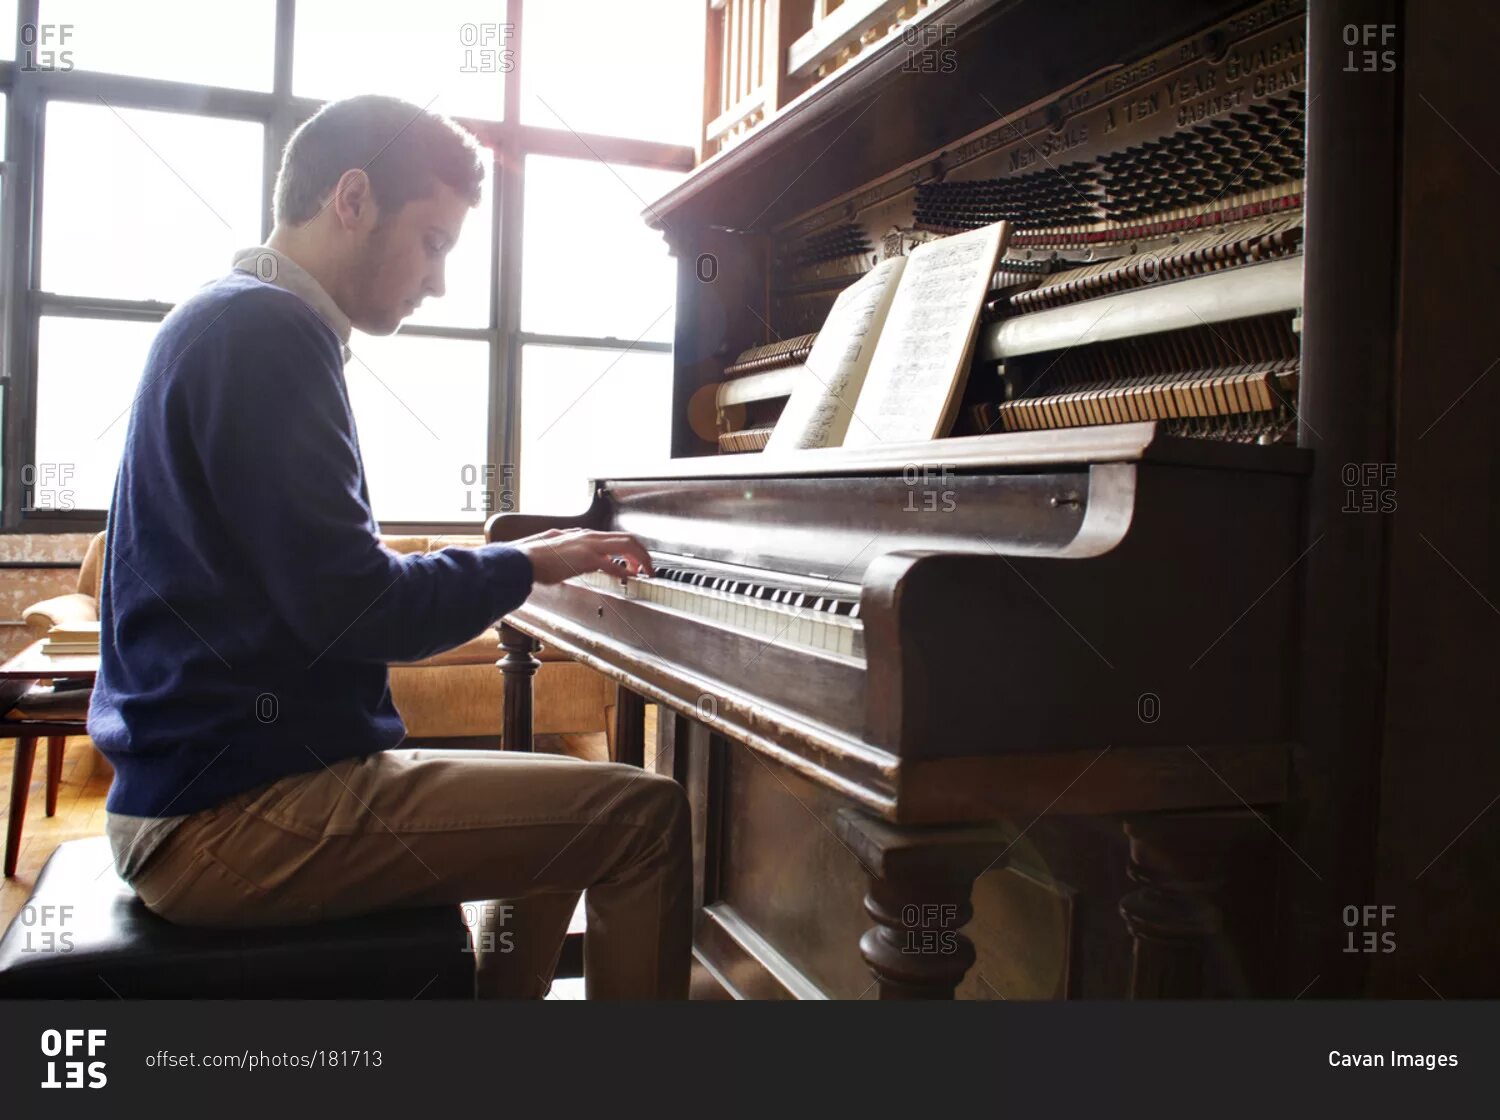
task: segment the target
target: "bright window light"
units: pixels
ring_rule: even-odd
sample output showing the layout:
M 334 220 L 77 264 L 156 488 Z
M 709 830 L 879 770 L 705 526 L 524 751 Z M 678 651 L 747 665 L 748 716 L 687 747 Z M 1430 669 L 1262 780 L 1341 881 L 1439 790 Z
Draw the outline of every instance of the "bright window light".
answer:
M 483 522 L 483 476 L 486 456 L 490 346 L 484 341 L 403 335 L 377 337 L 355 332 L 349 343 L 353 355 L 344 369 L 373 511 L 379 521 Z
M 681 179 L 682 173 L 536 155 L 526 159 L 522 275 L 522 326 L 527 332 L 650 341 L 671 341 L 673 331 L 676 269 L 660 232 L 649 228 L 640 213 Z
M 524 512 L 564 515 L 580 512 L 589 504 L 589 480 L 637 465 L 660 462 L 670 456 L 672 357 L 667 353 L 530 345 L 523 348 L 519 509 Z
M 625 3 L 618 0 L 527 0 L 524 11 L 524 58 L 521 70 L 522 122 L 543 127 L 692 145 L 701 124 L 703 108 L 704 0 L 650 0 L 646 3 Z
M 59 52 L 50 62 L 50 68 L 91 71 L 265 91 L 273 85 L 275 0 L 236 0 L 232 3 L 207 4 L 194 0 L 41 0 L 34 48 L 39 53 L 33 64 L 47 66 L 46 50 Z M 16 6 L 11 2 L 9 14 L 13 26 Z
M 297 0 L 292 84 L 296 95 L 331 100 L 372 92 L 401 98 L 419 107 L 451 116 L 497 119 L 502 115 L 504 72 L 514 64 L 503 0 L 425 0 L 415 6 L 402 0 Z
M 47 105 L 43 187 L 41 282 L 43 290 L 64 294 L 176 302 L 230 270 L 235 250 L 261 242 L 263 128 L 257 123 L 55 100 Z
M 40 509 L 108 509 L 130 419 L 129 412 L 143 372 L 148 349 L 159 327 L 158 323 L 43 316 L 39 324 L 35 462 L 30 465 L 36 484 L 35 506 Z

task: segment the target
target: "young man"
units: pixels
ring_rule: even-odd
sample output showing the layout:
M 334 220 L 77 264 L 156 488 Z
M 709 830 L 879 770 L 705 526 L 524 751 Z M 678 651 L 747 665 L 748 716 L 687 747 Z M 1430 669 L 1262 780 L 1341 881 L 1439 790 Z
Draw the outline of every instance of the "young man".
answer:
M 578 892 L 588 890 L 587 989 L 591 997 L 684 998 L 690 954 L 690 854 L 685 796 L 673 781 L 633 767 L 496 751 L 397 749 L 406 732 L 388 692 L 386 662 L 419 659 L 470 640 L 524 602 L 533 587 L 592 570 L 651 572 L 646 551 L 628 535 L 556 530 L 524 541 L 402 557 L 379 544 L 342 372 L 351 328 L 388 335 L 427 297 L 444 294 L 444 261 L 481 189 L 475 138 L 448 120 L 392 98 L 366 96 L 327 105 L 291 137 L 276 181 L 275 228 L 266 244 L 240 253 L 231 272 L 176 307 L 160 327 L 139 385 L 110 512 L 101 601 L 101 663 L 87 730 L 116 769 L 106 808 L 117 868 L 151 909 L 176 923 L 223 926 L 304 923 L 386 908 L 490 899 L 476 957 L 479 995 L 539 995 L 547 988 Z

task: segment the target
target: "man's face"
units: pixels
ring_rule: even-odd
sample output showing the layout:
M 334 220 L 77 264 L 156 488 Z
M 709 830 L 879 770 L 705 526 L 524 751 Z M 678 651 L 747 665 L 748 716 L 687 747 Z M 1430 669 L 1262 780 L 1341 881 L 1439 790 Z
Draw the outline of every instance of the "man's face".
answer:
M 438 180 L 429 196 L 409 202 L 393 215 L 383 215 L 367 236 L 356 263 L 354 275 L 355 307 L 347 310 L 355 327 L 373 335 L 389 335 L 427 296 L 440 297 L 445 293 L 445 259 L 459 236 L 469 205 L 465 198 Z

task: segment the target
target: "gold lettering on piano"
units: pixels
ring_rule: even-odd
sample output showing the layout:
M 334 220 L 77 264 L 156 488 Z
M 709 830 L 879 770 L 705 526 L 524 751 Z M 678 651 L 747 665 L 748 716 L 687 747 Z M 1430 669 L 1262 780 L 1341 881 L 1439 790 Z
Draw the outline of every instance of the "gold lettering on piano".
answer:
M 1240 86 L 1190 104 L 1183 105 L 1176 114 L 1179 127 L 1199 122 L 1241 106 L 1244 102 L 1245 88 Z
M 1158 112 L 1161 107 L 1160 90 L 1152 93 L 1123 101 L 1119 107 L 1124 123 L 1129 124 L 1146 118 Z M 1114 111 L 1111 109 L 1106 129 L 1112 130 L 1114 126 Z
M 1216 69 L 1207 68 L 1198 72 L 1166 83 L 1166 90 L 1169 104 L 1174 106 L 1209 93 L 1218 88 L 1219 76 Z
M 1294 33 L 1283 39 L 1250 50 L 1233 52 L 1228 55 L 1224 62 L 1226 76 L 1232 81 L 1269 69 L 1277 68 L 1295 59 L 1300 60 L 1304 53 L 1305 43 L 1302 35 Z
M 1144 82 L 1155 76 L 1158 71 L 1158 60 L 1153 58 L 1141 64 L 1129 68 L 1105 78 L 1102 84 L 1102 91 L 1105 96 L 1112 96 Z
M 1009 166 L 1012 172 L 1043 164 L 1050 158 L 1082 145 L 1088 141 L 1088 129 L 1086 125 L 1079 124 L 1067 127 L 1058 134 L 1042 137 L 1010 152 Z
M 1272 73 L 1257 74 L 1252 83 L 1253 95 L 1258 98 L 1269 96 L 1296 85 L 1303 80 L 1303 72 L 1299 67 Z

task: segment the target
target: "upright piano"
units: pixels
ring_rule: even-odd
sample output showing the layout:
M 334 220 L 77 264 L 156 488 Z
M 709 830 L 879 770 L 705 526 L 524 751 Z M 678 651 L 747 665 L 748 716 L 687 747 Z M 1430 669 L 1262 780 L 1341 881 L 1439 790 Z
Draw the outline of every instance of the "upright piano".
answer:
M 1446 841 L 1439 797 L 1389 786 L 1428 749 L 1420 728 L 1399 722 L 1434 656 L 1469 678 L 1485 626 L 1458 623 L 1447 651 L 1393 641 L 1424 595 L 1482 614 L 1483 548 L 1443 499 L 1443 478 L 1496 456 L 1463 415 L 1428 447 L 1421 480 L 1394 502 L 1395 454 L 1483 369 L 1484 344 L 1460 339 L 1445 351 L 1464 371 L 1397 376 L 1433 356 L 1453 311 L 1421 287 L 1437 277 L 1433 245 L 1456 247 L 1458 202 L 1494 188 L 1460 143 L 1420 151 L 1455 201 L 1421 205 L 1398 171 L 1449 113 L 1494 139 L 1442 59 L 1481 50 L 1457 33 L 1464 15 L 1394 4 L 1210 3 L 1058 4 L 972 1 L 905 8 L 906 28 L 837 68 L 719 151 L 646 213 L 679 260 L 671 460 L 598 478 L 587 510 L 497 514 L 486 529 L 493 541 L 569 525 L 634 533 L 654 556 L 652 579 L 586 574 L 536 592 L 502 627 L 506 746 L 530 749 L 529 683 L 543 642 L 620 684 L 619 760 L 644 763 L 643 707 L 657 704 L 654 766 L 684 783 L 693 806 L 697 961 L 702 975 L 732 997 L 1009 998 L 1347 995 L 1426 984 L 1474 934 L 1405 932 L 1399 965 L 1350 951 L 1374 901 L 1414 906 L 1466 867 L 1458 857 L 1425 885 L 1413 868 Z M 838 293 L 890 254 L 1003 219 L 1015 230 L 995 273 L 952 433 L 925 443 L 761 452 L 797 369 Z M 1493 761 L 1455 748 L 1449 764 L 1498 779 Z M 1415 531 L 1470 584 L 1411 554 Z M 1494 991 L 1473 971 L 1443 973 L 1452 990 Z M 1484 727 L 1477 697 L 1448 727 Z M 1378 855 L 1404 839 L 1410 857 Z

